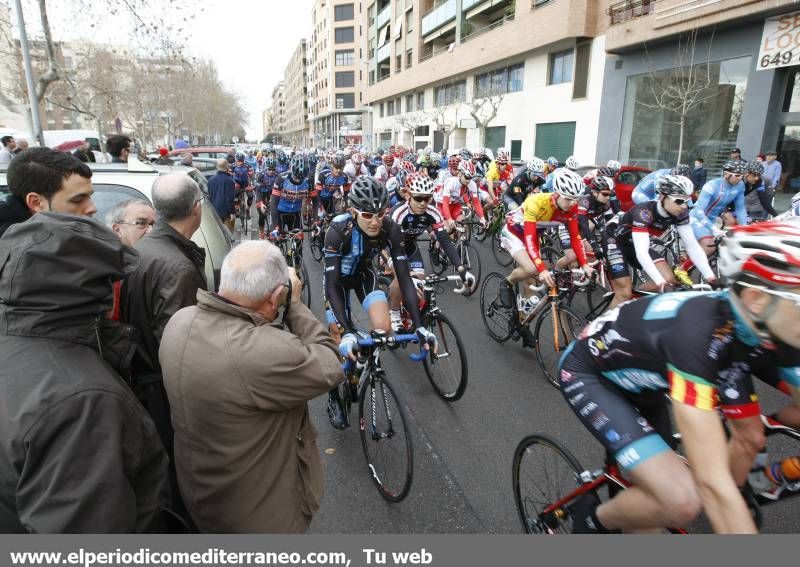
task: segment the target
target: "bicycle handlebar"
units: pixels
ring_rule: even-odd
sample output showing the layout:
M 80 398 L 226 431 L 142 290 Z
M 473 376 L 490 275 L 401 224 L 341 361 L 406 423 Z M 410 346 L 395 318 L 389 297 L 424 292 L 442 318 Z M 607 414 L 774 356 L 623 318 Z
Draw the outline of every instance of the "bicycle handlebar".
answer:
M 358 339 L 358 347 L 368 348 L 381 347 L 389 347 L 402 345 L 410 343 L 419 344 L 421 339 L 415 334 L 398 334 L 400 335 L 362 337 Z M 409 357 L 416 362 L 424 360 L 429 354 L 425 351 L 423 345 L 420 345 L 420 352 L 410 354 Z

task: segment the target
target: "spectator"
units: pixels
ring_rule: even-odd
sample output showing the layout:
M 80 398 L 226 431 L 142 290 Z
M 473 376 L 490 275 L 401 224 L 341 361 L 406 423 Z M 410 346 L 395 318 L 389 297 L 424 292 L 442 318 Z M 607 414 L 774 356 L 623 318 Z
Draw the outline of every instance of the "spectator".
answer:
M 10 163 L 14 155 L 14 151 L 16 148 L 16 142 L 13 136 L 3 136 L 0 140 L 3 146 L 0 150 L 0 164 Z
M 777 151 L 768 151 L 766 154 L 765 172 L 763 177 L 764 181 L 773 191 L 777 192 L 781 184 L 782 170 L 782 164 L 777 159 Z
M 7 181 L 10 193 L 0 203 L 0 236 L 12 225 L 25 221 L 35 213 L 49 211 L 90 217 L 96 213 L 96 208 L 91 198 L 93 191 L 91 180 L 92 172 L 89 168 L 70 154 L 46 148 L 31 148 L 18 155 L 9 165 L 7 172 Z
M 169 151 L 166 147 L 162 147 L 158 149 L 159 157 L 157 160 L 156 158 L 155 164 L 162 165 L 170 165 L 168 166 L 174 165 L 173 161 L 168 157 Z
M 211 203 L 230 232 L 233 233 L 235 225 L 235 183 L 229 172 L 229 165 L 227 159 L 221 158 L 217 160 L 216 167 L 217 171 L 215 175 L 209 179 L 209 192 Z
M 766 160 L 766 154 L 762 153 L 759 153 L 756 158 L 757 161 L 764 163 Z
M 121 377 L 126 374 L 125 353 L 131 351 L 131 328 L 107 320 L 102 316 L 112 305 L 112 289 L 108 282 L 124 278 L 136 268 L 137 253 L 120 242 L 107 227 L 92 219 L 46 212 L 10 229 L 0 241 L 0 254 L 15 268 L 0 271 L 0 288 L 4 290 L 0 313 L 3 323 L 0 333 L 0 397 L 3 407 L 0 418 L 0 531 L 46 533 L 146 532 L 162 530 L 160 508 L 168 503 L 167 458 L 153 423 Z
M 111 157 L 111 163 L 126 163 L 131 152 L 131 138 L 125 135 L 112 135 L 107 138 L 106 145 L 107 150 Z
M 734 161 L 740 161 L 742 160 L 741 156 L 741 152 L 740 148 L 736 147 L 730 151 L 730 159 Z
M 109 214 L 108 224 L 114 233 L 118 235 L 121 241 L 128 246 L 134 247 L 136 242 L 151 231 L 155 223 L 155 210 L 146 202 L 140 199 L 129 199 L 116 205 Z
M 81 161 L 85 163 L 92 163 L 97 162 L 93 152 L 91 151 L 89 142 L 84 141 L 84 143 L 73 151 L 72 155 Z
M 180 487 L 193 520 L 202 532 L 270 532 L 293 533 L 305 531 L 318 507 L 323 489 L 323 471 L 314 427 L 306 403 L 342 381 L 336 344 L 300 298 L 301 284 L 277 247 L 265 241 L 247 241 L 234 248 L 223 262 L 219 294 L 198 291 L 198 305 L 180 310 L 167 324 L 159 353 L 175 426 L 175 453 Z M 277 318 L 283 309 L 283 323 Z
M 21 140 L 17 140 L 16 147 L 16 148 L 13 152 L 15 155 L 20 153 L 25 150 L 29 149 L 29 145 L 28 141 L 24 139 L 19 139 Z
M 691 174 L 691 179 L 693 183 L 695 191 L 700 191 L 705 184 L 707 179 L 707 172 L 704 166 L 704 160 L 701 158 L 696 158 L 694 162 L 694 168 Z
M 187 152 L 183 154 L 182 155 L 181 162 L 180 162 L 182 166 L 192 167 L 193 165 L 193 157 L 191 153 Z
M 173 505 L 179 513 L 183 511 L 175 484 L 172 450 L 173 437 L 169 408 L 158 359 L 158 349 L 164 329 L 168 321 L 179 309 L 196 304 L 197 290 L 207 288 L 204 268 L 205 251 L 189 240 L 201 224 L 203 198 L 197 183 L 184 173 L 174 173 L 157 178 L 152 189 L 153 202 L 158 218 L 151 233 L 137 242 L 136 247 L 140 254 L 140 266 L 124 285 L 122 293 L 122 319 L 134 325 L 140 331 L 137 346 L 133 359 L 131 382 L 137 395 L 152 416 L 171 461 L 171 478 L 173 482 Z

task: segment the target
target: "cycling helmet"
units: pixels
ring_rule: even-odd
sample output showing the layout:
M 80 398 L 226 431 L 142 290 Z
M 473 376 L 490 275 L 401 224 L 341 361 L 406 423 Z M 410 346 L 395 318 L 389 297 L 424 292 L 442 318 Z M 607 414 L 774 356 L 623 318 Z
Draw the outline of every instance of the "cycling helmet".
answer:
M 657 192 L 663 195 L 672 196 L 679 196 L 690 197 L 694 190 L 693 184 L 689 178 L 677 175 L 666 175 L 658 179 L 657 186 Z
M 346 161 L 344 154 L 338 153 L 332 157 L 328 160 L 331 167 L 338 169 L 343 169 L 345 165 Z
M 277 160 L 271 157 L 267 157 L 264 163 L 265 169 L 269 170 L 273 170 L 277 168 Z
M 537 174 L 542 174 L 544 170 L 545 166 L 544 161 L 539 158 L 534 157 L 531 161 L 527 162 L 527 166 L 526 166 L 528 173 Z
M 743 283 L 768 289 L 800 287 L 800 248 L 797 244 L 800 240 L 800 224 L 793 222 L 781 222 L 774 221 L 732 227 L 719 247 L 718 266 L 721 274 L 730 284 Z
M 676 176 L 691 177 L 691 169 L 688 165 L 684 164 L 679 164 L 670 170 L 670 175 Z
M 794 205 L 800 202 L 800 192 L 798 192 L 792 197 L 791 202 L 791 206 L 794 207 Z
M 742 175 L 745 173 L 746 167 L 747 162 L 740 160 L 727 160 L 722 167 L 722 171 L 725 173 L 730 173 Z
M 277 155 L 277 159 L 279 164 L 284 164 L 284 165 L 288 163 L 288 158 L 286 154 L 282 151 L 283 150 L 279 151 Z
M 498 148 L 497 155 L 495 161 L 501 164 L 509 163 L 507 162 L 510 160 L 508 151 L 504 148 Z
M 429 160 L 433 162 L 437 165 L 437 169 L 439 166 L 440 162 L 442 158 L 441 154 L 437 152 L 432 152 L 429 154 Z
M 395 158 L 394 157 L 391 153 L 388 153 L 383 155 L 382 160 L 383 164 L 388 168 L 392 167 L 394 163 Z
M 605 176 L 598 175 L 593 178 L 588 185 L 591 191 L 611 191 L 613 194 L 615 185 L 613 179 L 609 177 Z
M 473 153 L 473 157 L 479 159 L 486 157 L 486 149 L 484 148 L 478 148 Z
M 300 155 L 296 155 L 298 156 L 293 157 L 290 166 L 292 176 L 296 179 L 303 179 L 307 175 L 308 171 L 308 167 L 305 159 Z
M 559 163 L 558 159 L 552 156 L 551 156 L 547 158 L 547 165 L 548 165 L 552 167 L 556 167 L 560 164 Z
M 423 155 L 428 156 L 432 156 L 434 152 L 431 146 L 426 146 L 423 150 Z
M 462 149 L 458 154 L 462 160 L 471 160 L 472 158 L 472 153 L 467 149 Z
M 398 170 L 400 171 L 404 171 L 408 173 L 411 173 L 415 171 L 415 167 L 413 162 L 409 160 L 402 160 L 399 165 Z
M 453 170 L 453 169 L 457 169 L 461 161 L 461 158 L 457 155 L 452 155 L 448 158 L 447 165 L 448 169 Z
M 620 162 L 612 159 L 607 162 L 606 167 L 606 168 L 610 169 L 615 172 L 615 173 L 620 171 L 621 167 L 622 167 Z
M 470 160 L 462 160 L 458 166 L 458 173 L 464 175 L 468 180 L 475 176 L 476 171 L 475 164 Z
M 245 157 L 243 153 L 239 152 L 238 151 L 235 155 L 235 161 L 240 162 L 240 161 L 244 161 Z
M 410 182 L 409 189 L 409 193 L 413 195 L 433 195 L 434 191 L 434 183 L 432 179 L 422 176 L 416 175 Z
M 363 163 L 364 159 L 361 153 L 357 152 L 356 152 L 352 154 L 351 158 L 350 158 L 354 165 L 359 165 Z
M 757 161 L 753 161 L 748 163 L 746 169 L 746 173 L 756 175 L 760 177 L 764 174 L 764 166 L 761 162 Z
M 352 183 L 348 197 L 350 206 L 361 212 L 374 213 L 378 213 L 386 209 L 389 203 L 389 195 L 385 186 L 374 178 L 367 176 L 358 176 Z
M 566 168 L 574 171 L 574 170 L 578 168 L 578 163 L 574 156 L 570 156 L 566 159 L 565 164 Z
M 616 175 L 613 169 L 608 167 L 604 167 L 602 168 L 598 168 L 595 175 L 597 177 L 601 177 L 599 176 L 612 178 Z
M 395 176 L 394 179 L 396 179 L 400 187 L 401 187 L 405 186 L 408 174 L 410 173 L 404 170 L 399 170 Z
M 563 169 L 555 171 L 553 179 L 553 184 L 554 192 L 565 197 L 572 198 L 579 198 L 584 192 L 584 186 L 582 178 L 576 173 L 570 170 Z

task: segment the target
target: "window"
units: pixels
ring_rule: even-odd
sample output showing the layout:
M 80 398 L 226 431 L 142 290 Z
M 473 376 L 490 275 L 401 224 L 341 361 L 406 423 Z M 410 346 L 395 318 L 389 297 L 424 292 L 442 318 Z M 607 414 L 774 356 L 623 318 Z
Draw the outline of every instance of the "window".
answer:
M 371 70 L 370 72 L 369 70 L 369 85 L 373 85 L 375 82 L 375 72 Z
M 386 103 L 386 108 L 387 108 L 386 112 L 387 116 L 391 116 L 394 115 L 394 100 L 391 100 Z
M 412 66 L 413 56 L 413 51 L 414 50 L 410 49 L 406 52 L 406 68 L 410 68 Z
M 548 84 L 553 85 L 572 81 L 573 64 L 574 54 L 574 48 L 560 52 L 550 54 L 549 79 Z
M 384 104 L 382 101 L 379 105 L 379 115 L 382 119 L 384 116 Z
M 417 109 L 422 111 L 425 107 L 424 102 L 424 92 L 421 92 L 417 93 Z
M 336 109 L 355 108 L 355 97 L 353 93 L 346 93 L 342 94 L 336 94 Z
M 405 108 L 406 112 L 410 112 L 414 111 L 414 98 L 413 94 L 408 94 L 410 95 L 406 95 L 405 100 Z
M 402 54 L 396 56 L 396 63 L 395 72 L 397 73 L 401 72 L 402 68 Z
M 335 88 L 354 87 L 354 71 L 346 71 L 342 72 L 335 72 Z
M 341 5 L 334 6 L 334 21 L 341 21 L 350 20 L 354 19 L 354 4 L 345 4 Z
M 573 83 L 573 99 L 577 99 L 586 98 L 587 94 L 588 78 L 591 49 L 591 42 L 584 42 L 577 46 L 575 52 L 575 75 Z
M 354 50 L 343 50 L 341 51 L 335 51 L 335 66 L 352 66 L 354 63 Z
M 341 27 L 339 28 L 335 28 L 335 43 L 352 43 L 354 40 L 354 27 Z
M 524 82 L 524 65 L 522 62 L 521 64 L 515 65 L 508 68 L 508 81 L 507 92 L 519 92 L 523 90 Z
M 522 91 L 523 85 L 524 63 L 509 67 L 495 70 L 475 76 L 475 97 L 477 98 L 512 92 Z
M 430 126 L 426 125 L 424 126 L 420 126 L 416 128 L 415 133 L 416 136 L 429 136 L 429 127 Z
M 441 106 L 455 102 L 462 102 L 466 100 L 466 81 L 462 80 L 457 82 L 435 88 L 434 95 L 435 105 Z
M 406 32 L 407 34 L 413 31 L 413 10 L 409 10 L 405 15 L 406 23 Z

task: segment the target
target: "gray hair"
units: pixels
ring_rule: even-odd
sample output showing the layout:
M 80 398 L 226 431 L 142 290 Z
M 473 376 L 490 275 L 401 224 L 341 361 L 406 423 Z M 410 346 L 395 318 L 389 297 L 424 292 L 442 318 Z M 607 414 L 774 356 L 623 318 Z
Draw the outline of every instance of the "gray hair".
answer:
M 220 294 L 227 294 L 243 297 L 254 302 L 261 301 L 279 286 L 288 282 L 288 269 L 287 264 L 279 248 L 267 241 L 253 240 L 242 242 L 232 249 L 224 259 L 221 270 Z
M 198 184 L 185 173 L 171 173 L 157 178 L 153 184 L 152 191 L 153 205 L 160 218 L 167 222 L 186 219 L 190 216 L 197 201 L 202 197 Z
M 181 164 L 184 165 L 191 166 L 193 163 L 193 157 L 191 153 L 187 152 L 183 154 L 182 153 Z
M 121 202 L 115 205 L 109 212 L 106 217 L 106 223 L 110 228 L 111 225 L 123 222 L 128 207 L 138 204 L 145 205 L 150 207 L 149 203 L 141 199 L 132 198 Z

